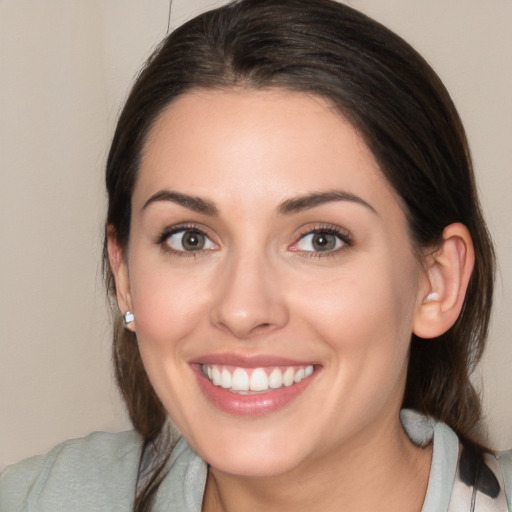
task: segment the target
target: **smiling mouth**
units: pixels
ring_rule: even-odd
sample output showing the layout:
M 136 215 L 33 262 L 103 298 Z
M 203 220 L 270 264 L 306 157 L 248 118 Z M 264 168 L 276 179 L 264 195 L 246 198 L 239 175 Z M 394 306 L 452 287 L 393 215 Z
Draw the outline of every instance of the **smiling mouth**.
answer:
M 237 394 L 252 394 L 270 392 L 285 388 L 291 387 L 308 378 L 314 373 L 315 369 L 313 365 L 285 367 L 246 368 L 213 364 L 202 364 L 201 369 L 202 373 L 212 384 L 216 386 Z

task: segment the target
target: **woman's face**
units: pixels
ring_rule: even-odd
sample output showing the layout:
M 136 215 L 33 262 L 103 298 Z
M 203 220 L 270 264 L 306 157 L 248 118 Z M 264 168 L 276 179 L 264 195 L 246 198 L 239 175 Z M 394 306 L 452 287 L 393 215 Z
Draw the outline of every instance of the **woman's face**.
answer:
M 178 98 L 156 121 L 146 144 L 132 202 L 132 220 L 127 258 L 128 285 L 121 291 L 136 319 L 134 325 L 145 368 L 161 401 L 191 446 L 216 469 L 238 475 L 275 475 L 334 456 L 344 456 L 398 429 L 398 415 L 404 388 L 413 318 L 426 292 L 426 276 L 412 248 L 405 215 L 370 152 L 353 127 L 321 98 L 277 90 L 192 91 Z

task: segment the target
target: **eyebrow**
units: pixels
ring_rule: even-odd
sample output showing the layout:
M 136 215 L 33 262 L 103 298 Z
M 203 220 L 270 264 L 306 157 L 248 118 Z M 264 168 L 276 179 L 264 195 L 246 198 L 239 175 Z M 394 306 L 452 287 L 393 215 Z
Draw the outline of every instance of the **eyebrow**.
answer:
M 329 202 L 346 201 L 362 205 L 368 209 L 373 213 L 378 215 L 377 211 L 367 202 L 358 196 L 344 191 L 334 190 L 324 192 L 307 194 L 307 195 L 289 199 L 283 202 L 278 209 L 278 212 L 283 215 L 291 214 L 316 207 Z
M 374 214 L 378 215 L 377 211 L 368 203 L 358 196 L 344 191 L 334 190 L 324 192 L 314 193 L 286 200 L 278 207 L 278 213 L 282 215 L 288 215 L 319 206 L 323 204 L 331 202 L 346 201 L 362 205 L 368 209 Z M 142 210 L 146 209 L 150 204 L 162 201 L 166 201 L 174 203 L 196 212 L 211 216 L 219 216 L 219 211 L 213 202 L 197 197 L 169 190 L 161 190 L 150 197 L 143 205 Z
M 166 201 L 174 203 L 184 207 L 190 210 L 210 216 L 219 216 L 219 211 L 213 203 L 204 199 L 168 190 L 161 190 L 150 197 L 143 205 L 142 210 L 146 209 L 151 204 L 162 201 Z

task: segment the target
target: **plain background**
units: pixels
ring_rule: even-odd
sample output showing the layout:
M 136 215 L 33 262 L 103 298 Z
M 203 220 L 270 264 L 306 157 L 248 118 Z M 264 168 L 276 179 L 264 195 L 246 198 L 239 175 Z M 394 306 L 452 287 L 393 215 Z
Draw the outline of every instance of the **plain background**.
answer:
M 0 455 L 0 467 L 32 454 L 43 452 L 64 439 L 85 435 L 92 430 L 122 430 L 130 427 L 113 381 L 110 365 L 110 325 L 101 278 L 100 259 L 104 213 L 103 168 L 116 117 L 140 65 L 167 30 L 169 1 L 109 0 L 0 0 Z M 496 242 L 500 268 L 489 349 L 475 379 L 482 384 L 493 445 L 501 448 L 512 447 L 512 314 L 511 198 L 512 182 L 512 0 L 354 0 L 347 3 L 378 19 L 412 43 L 433 65 L 452 94 L 467 129 L 486 215 Z M 205 0 L 174 0 L 171 28 L 209 5 L 223 3 Z

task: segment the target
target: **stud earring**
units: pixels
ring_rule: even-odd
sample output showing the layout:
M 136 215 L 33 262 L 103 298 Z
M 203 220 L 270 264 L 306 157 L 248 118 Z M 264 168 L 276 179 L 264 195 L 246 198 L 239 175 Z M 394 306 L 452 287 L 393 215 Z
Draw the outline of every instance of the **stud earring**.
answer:
M 436 292 L 432 292 L 425 298 L 424 303 L 426 303 L 439 300 L 439 294 Z
M 123 324 L 126 329 L 130 323 L 134 322 L 135 319 L 134 314 L 129 311 L 128 311 L 123 314 Z

